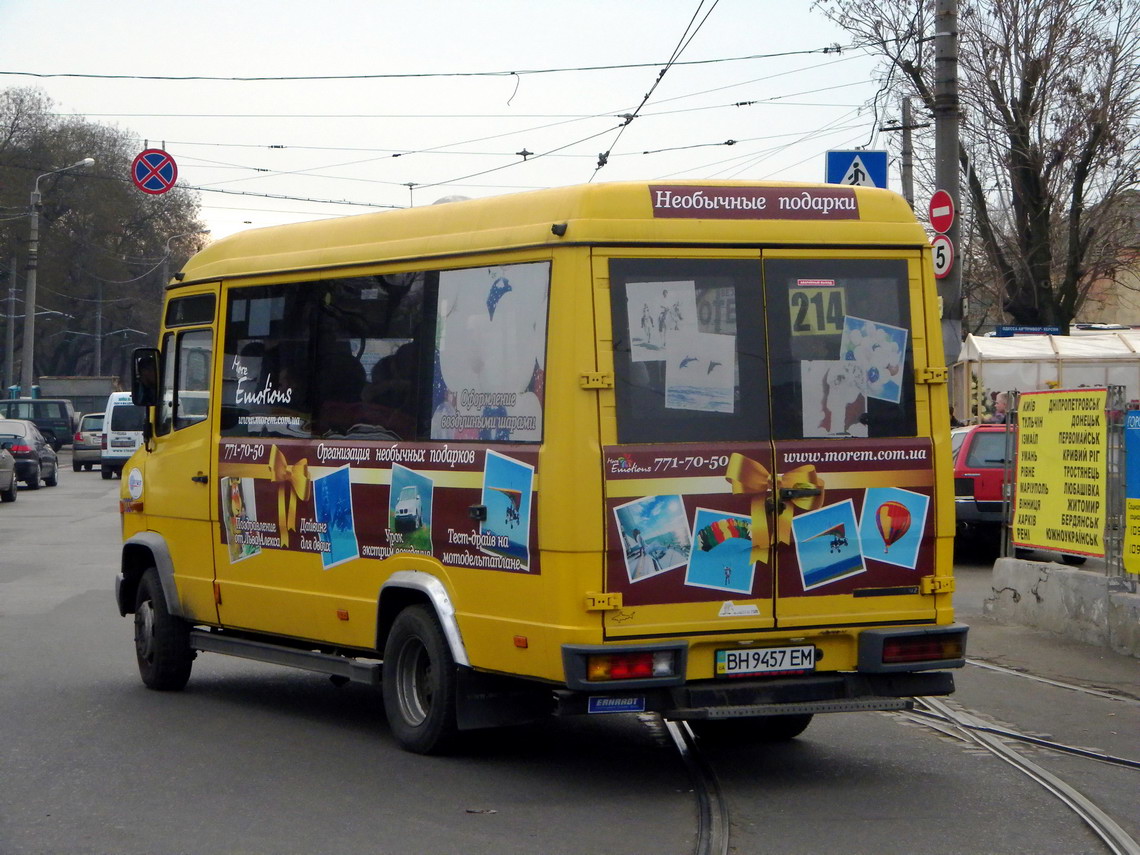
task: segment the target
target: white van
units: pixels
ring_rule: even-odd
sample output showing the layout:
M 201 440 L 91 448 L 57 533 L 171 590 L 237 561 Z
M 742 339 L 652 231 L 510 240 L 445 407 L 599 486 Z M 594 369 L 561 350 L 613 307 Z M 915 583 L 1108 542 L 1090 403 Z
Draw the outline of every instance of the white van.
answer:
M 115 475 L 121 475 L 122 468 L 127 460 L 143 442 L 143 427 L 146 416 L 145 408 L 133 404 L 130 392 L 112 392 L 108 398 L 103 422 L 104 426 L 100 462 L 102 479 L 110 479 Z

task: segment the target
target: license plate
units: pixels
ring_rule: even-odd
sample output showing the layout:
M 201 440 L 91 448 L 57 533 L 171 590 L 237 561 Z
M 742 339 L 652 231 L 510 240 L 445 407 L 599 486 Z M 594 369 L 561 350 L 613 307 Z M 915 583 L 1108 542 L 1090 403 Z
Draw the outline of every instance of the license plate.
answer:
M 118 448 L 124 447 L 128 448 L 133 447 L 134 443 L 133 440 L 127 439 L 129 440 L 111 440 L 111 446 Z
M 716 650 L 716 675 L 721 676 L 730 676 L 764 674 L 796 674 L 814 671 L 815 657 L 815 648 L 811 645 L 771 648 L 756 648 L 725 650 Z

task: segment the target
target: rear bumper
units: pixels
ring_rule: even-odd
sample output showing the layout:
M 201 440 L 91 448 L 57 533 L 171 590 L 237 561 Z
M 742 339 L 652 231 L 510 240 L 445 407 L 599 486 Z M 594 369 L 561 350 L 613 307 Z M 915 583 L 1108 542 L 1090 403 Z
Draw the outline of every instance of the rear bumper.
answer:
M 955 502 L 956 521 L 960 525 L 999 525 L 1003 523 L 1002 502 L 978 502 L 972 497 L 956 497 Z
M 563 647 L 567 687 L 555 692 L 558 714 L 614 712 L 657 712 L 672 719 L 709 719 L 822 712 L 906 709 L 912 697 L 947 695 L 954 691 L 953 675 L 948 669 L 964 667 L 968 626 L 955 622 L 948 625 L 868 628 L 859 632 L 857 670 L 815 672 L 791 676 L 684 680 L 687 643 L 673 642 L 655 646 L 659 650 L 676 650 L 678 666 L 676 676 L 591 684 L 586 677 L 585 658 L 592 653 L 655 649 L 645 646 Z
M 666 718 L 680 720 L 705 720 L 770 715 L 902 709 L 910 708 L 912 697 L 948 695 L 954 691 L 953 675 L 947 671 L 927 671 L 918 673 L 868 674 L 846 672 L 760 680 L 698 681 L 679 687 L 592 695 L 584 692 L 556 691 L 557 715 L 574 715 L 605 711 L 622 712 L 638 711 L 659 712 Z
M 36 460 L 19 459 L 15 459 L 14 464 L 17 480 L 26 481 L 33 477 L 39 464 Z

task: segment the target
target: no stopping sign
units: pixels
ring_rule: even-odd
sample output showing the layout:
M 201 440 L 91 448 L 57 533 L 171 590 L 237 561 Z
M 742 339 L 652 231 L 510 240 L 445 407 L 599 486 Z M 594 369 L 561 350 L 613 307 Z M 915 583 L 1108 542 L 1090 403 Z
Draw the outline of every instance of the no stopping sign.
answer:
M 136 187 L 146 193 L 154 195 L 165 193 L 173 187 L 177 179 L 177 166 L 173 158 L 163 149 L 146 149 L 137 155 L 132 164 L 132 180 Z

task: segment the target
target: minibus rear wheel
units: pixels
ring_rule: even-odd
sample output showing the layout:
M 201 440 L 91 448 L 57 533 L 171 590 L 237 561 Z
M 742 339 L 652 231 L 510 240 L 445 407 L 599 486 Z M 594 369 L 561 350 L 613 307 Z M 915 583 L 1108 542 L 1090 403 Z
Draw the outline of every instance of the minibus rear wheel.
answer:
M 194 653 L 189 642 L 189 625 L 181 619 L 169 613 L 156 569 L 151 567 L 142 574 L 137 593 L 134 622 L 136 655 L 142 680 L 148 688 L 166 691 L 180 690 L 185 687 L 190 676 Z
M 402 747 L 415 753 L 428 754 L 442 750 L 456 734 L 456 709 L 457 679 L 455 662 L 434 612 L 426 605 L 414 605 L 406 608 L 396 617 L 385 645 L 383 664 L 383 700 L 391 731 Z
M 732 718 L 724 719 L 692 720 L 689 725 L 698 736 L 711 742 L 755 743 L 762 742 L 778 742 L 792 739 L 800 735 L 808 726 L 813 718 L 813 714 L 796 714 Z

